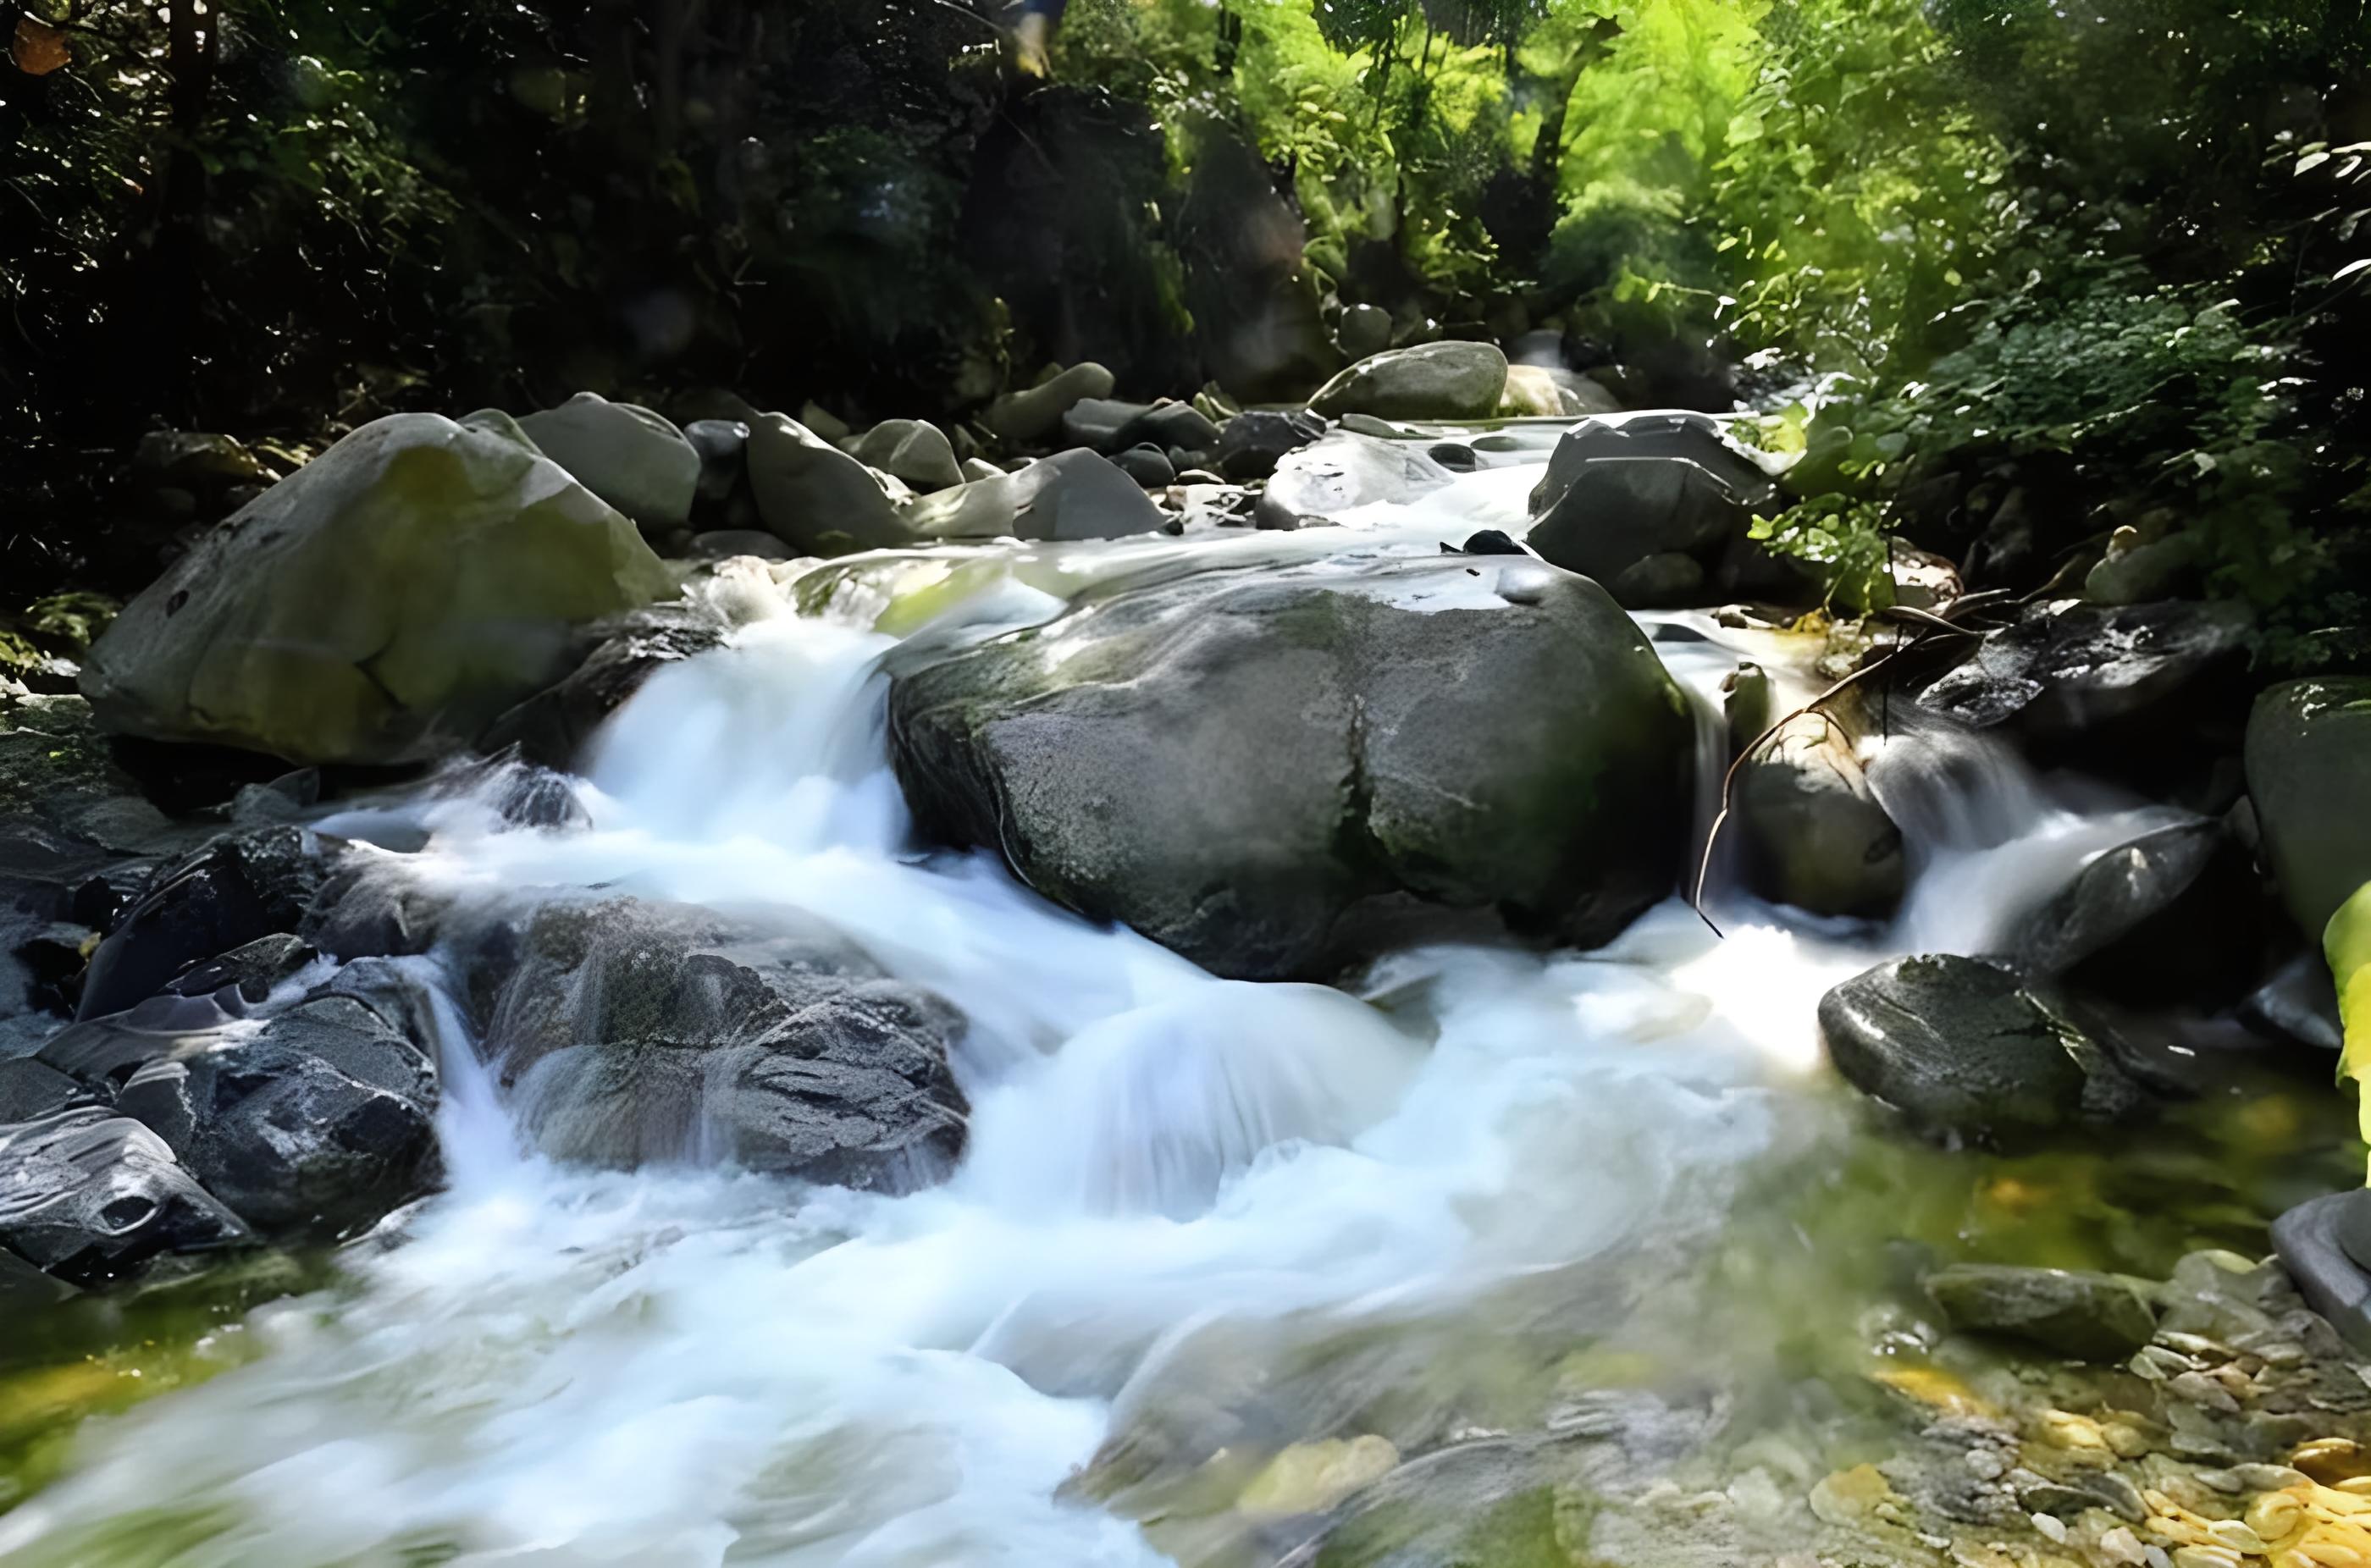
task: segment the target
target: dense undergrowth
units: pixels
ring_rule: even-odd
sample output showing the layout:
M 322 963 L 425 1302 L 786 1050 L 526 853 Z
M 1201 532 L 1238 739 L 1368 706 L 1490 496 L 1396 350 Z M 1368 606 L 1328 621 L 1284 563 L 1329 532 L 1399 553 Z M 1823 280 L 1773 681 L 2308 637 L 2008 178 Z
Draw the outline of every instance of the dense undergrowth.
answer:
M 1752 408 L 1764 441 L 1807 450 L 1771 538 L 1827 566 L 1843 608 L 1886 599 L 1891 538 L 1944 550 L 2023 592 L 2110 556 L 2098 594 L 2237 594 L 2264 611 L 2266 664 L 2298 670 L 2363 662 L 2365 343 L 2371 340 L 2371 25 L 2353 0 L 1072 0 L 1046 86 L 1015 73 L 995 6 L 955 0 L 223 1 L 18 0 L 0 7 L 12 63 L 0 67 L 0 417 L 9 424 L 5 561 L 35 589 L 110 576 L 100 483 L 147 428 L 223 428 L 300 444 L 388 408 L 538 404 L 583 387 L 653 397 L 712 384 L 791 406 L 815 396 L 850 417 L 956 416 L 1050 359 L 1102 358 L 1133 395 L 1184 394 L 1214 378 L 1243 398 L 1290 398 L 1329 367 L 1326 327 L 1346 305 L 1381 306 L 1403 339 L 1446 333 L 1555 346 L 1630 400 Z

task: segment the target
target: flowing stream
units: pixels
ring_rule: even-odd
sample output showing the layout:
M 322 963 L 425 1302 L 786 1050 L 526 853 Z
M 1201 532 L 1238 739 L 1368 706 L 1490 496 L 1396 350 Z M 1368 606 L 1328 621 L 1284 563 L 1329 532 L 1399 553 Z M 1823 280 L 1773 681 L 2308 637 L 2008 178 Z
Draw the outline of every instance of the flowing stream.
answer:
M 1812 1009 L 1824 988 L 1891 951 L 1977 950 L 2082 861 L 2151 820 L 2107 795 L 2031 777 L 2012 755 L 1970 736 L 1909 729 L 1878 760 L 1879 785 L 1912 838 L 1914 889 L 1892 928 L 1807 925 L 1728 896 L 1719 936 L 1676 901 L 1589 954 L 1437 948 L 1398 955 L 1345 991 L 1218 980 L 1130 932 L 1093 928 L 1029 894 L 989 858 L 918 854 L 885 750 L 882 605 L 857 593 L 804 617 L 753 578 L 754 618 L 733 646 L 656 674 L 605 730 L 579 786 L 591 828 L 503 831 L 467 799 L 353 812 L 323 827 L 360 835 L 409 812 L 434 833 L 416 860 L 452 889 L 600 888 L 739 909 L 792 908 L 843 930 L 892 974 L 944 994 L 971 1021 L 955 1066 L 973 1108 L 967 1156 L 945 1184 L 895 1199 L 685 1165 L 620 1173 L 561 1167 L 528 1152 L 457 1008 L 444 1018 L 442 1128 L 450 1188 L 350 1254 L 336 1286 L 251 1314 L 237 1368 L 87 1430 L 67 1475 L 0 1520 L 0 1557 L 16 1563 L 347 1563 L 1111 1565 L 1258 1560 L 1258 1522 L 1225 1506 L 1163 1512 L 1074 1479 L 1146 1434 L 1201 1431 L 1195 1411 L 1281 1402 L 1314 1437 L 1356 1432 L 1387 1381 L 1454 1384 L 1436 1327 L 1540 1321 L 1579 1334 L 1643 1312 L 1638 1291 L 1713 1246 L 1750 1173 L 1827 1124 Z M 1186 552 L 1434 549 L 1478 525 L 1519 527 L 1530 453 L 1405 506 L 1286 536 L 972 552 L 973 568 L 917 556 L 915 571 L 971 574 L 932 631 L 1043 619 L 1070 581 Z M 1742 653 L 1807 684 L 1783 640 L 1671 615 L 1645 618 L 1670 666 L 1706 703 L 1708 759 L 1723 758 L 1716 687 Z

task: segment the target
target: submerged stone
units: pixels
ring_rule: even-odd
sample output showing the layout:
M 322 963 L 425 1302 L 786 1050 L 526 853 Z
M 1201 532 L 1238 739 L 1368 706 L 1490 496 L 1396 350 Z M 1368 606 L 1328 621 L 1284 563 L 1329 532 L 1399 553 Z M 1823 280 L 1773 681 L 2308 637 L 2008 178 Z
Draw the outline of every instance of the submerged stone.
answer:
M 2157 1315 L 2144 1289 L 2133 1280 L 2116 1275 L 2086 1272 L 1970 1263 L 1952 1265 L 1927 1275 L 1924 1286 L 1954 1329 L 2020 1338 L 2063 1355 L 2093 1361 L 2120 1361 L 2148 1343 L 2156 1332 Z

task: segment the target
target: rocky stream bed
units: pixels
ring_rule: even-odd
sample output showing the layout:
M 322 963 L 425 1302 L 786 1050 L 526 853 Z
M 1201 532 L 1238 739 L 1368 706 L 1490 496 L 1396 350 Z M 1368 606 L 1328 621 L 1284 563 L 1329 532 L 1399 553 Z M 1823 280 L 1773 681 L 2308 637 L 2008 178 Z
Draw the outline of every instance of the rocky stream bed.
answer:
M 2112 558 L 2042 594 L 1968 593 L 1953 561 L 1901 546 L 1892 613 L 1836 621 L 1749 527 L 1786 469 L 1708 415 L 1622 410 L 1587 380 L 1445 342 L 1374 355 L 1297 407 L 1118 403 L 1099 366 L 1069 367 L 958 430 L 762 412 L 721 393 L 663 415 L 588 397 L 535 414 L 383 419 L 259 493 L 217 437 L 149 454 L 157 473 L 237 503 L 88 649 L 0 695 L 0 1554 L 13 1563 L 1152 1563 L 1343 1568 L 2371 1565 L 2371 1348 L 2336 1205 L 2361 1174 L 2318 933 L 2370 872 L 2360 684 L 2249 685 L 2242 611 L 2134 594 Z

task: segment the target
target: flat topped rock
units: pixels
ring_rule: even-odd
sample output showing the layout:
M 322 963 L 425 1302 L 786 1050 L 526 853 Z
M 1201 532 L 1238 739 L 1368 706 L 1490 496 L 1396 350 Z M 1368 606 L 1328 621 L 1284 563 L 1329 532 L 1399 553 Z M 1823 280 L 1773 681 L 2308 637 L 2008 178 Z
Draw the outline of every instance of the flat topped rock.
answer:
M 2067 1356 L 2096 1361 L 2120 1361 L 2150 1342 L 2157 1329 L 2157 1314 L 2142 1286 L 2130 1279 L 2107 1274 L 2000 1265 L 1958 1264 L 1937 1271 L 1925 1278 L 1925 1288 L 1955 1329 L 2022 1339 Z
M 1975 729 L 2014 721 L 2033 732 L 2062 733 L 2138 713 L 2172 695 L 2210 667 L 2239 655 L 2253 618 L 2243 605 L 2180 602 L 2131 606 L 2037 605 L 2014 625 L 1987 634 L 1969 659 L 1934 682 L 1917 699 L 1920 705 Z
M 2016 974 L 1996 964 L 1952 955 L 1925 955 L 1891 960 L 1832 988 L 1820 1003 L 1817 1019 L 1832 1061 L 1848 1082 L 1893 1107 L 1922 1130 L 1941 1136 L 1995 1141 L 2057 1130 L 2132 1113 L 2145 1102 L 2140 1089 L 2097 1042 L 2022 988 Z

